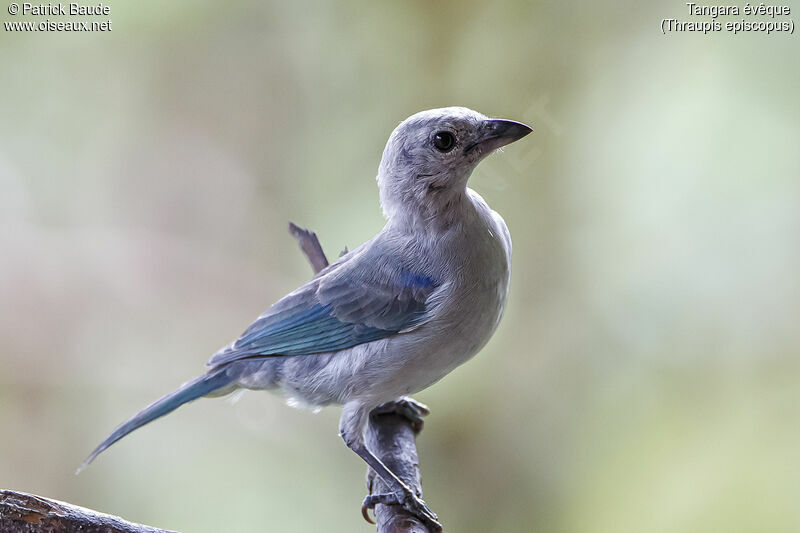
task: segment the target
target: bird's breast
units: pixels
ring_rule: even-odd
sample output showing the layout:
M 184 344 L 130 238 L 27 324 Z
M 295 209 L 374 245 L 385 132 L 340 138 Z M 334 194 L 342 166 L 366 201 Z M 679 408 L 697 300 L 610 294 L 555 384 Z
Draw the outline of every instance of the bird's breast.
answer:
M 450 304 L 450 312 L 455 319 L 453 326 L 460 333 L 475 343 L 474 352 L 482 347 L 497 327 L 505 307 L 508 292 L 510 277 L 509 253 L 506 248 L 503 237 L 496 228 L 487 225 L 482 233 L 474 236 L 462 263 Z
M 510 237 L 502 219 L 486 206 L 457 233 L 445 237 L 439 242 L 440 252 L 449 257 L 448 271 L 440 293 L 434 296 L 436 300 L 430 321 L 418 330 L 418 353 L 414 354 L 413 361 L 427 381 L 420 388 L 428 386 L 476 354 L 488 341 L 496 329 L 504 311 L 510 281 Z

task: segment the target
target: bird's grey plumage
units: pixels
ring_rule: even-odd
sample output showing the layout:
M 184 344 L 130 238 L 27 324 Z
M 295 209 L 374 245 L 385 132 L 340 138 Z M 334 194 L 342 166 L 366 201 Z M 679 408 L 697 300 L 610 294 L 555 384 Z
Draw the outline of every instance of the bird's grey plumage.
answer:
M 323 270 L 310 281 L 277 302 L 233 342 L 214 355 L 208 363 L 217 390 L 196 389 L 196 394 L 181 393 L 187 386 L 127 421 L 93 452 L 88 460 L 133 429 L 202 394 L 217 394 L 239 388 L 280 390 L 300 403 L 312 406 L 344 405 L 339 431 L 346 443 L 381 474 L 402 485 L 362 444 L 369 410 L 382 403 L 425 389 L 475 354 L 486 343 L 500 321 L 506 301 L 510 274 L 511 238 L 503 219 L 465 184 L 478 162 L 498 147 L 518 139 L 532 131 L 525 124 L 489 118 L 467 108 L 453 107 L 420 112 L 404 121 L 390 135 L 377 174 L 382 209 L 388 222 L 379 234 Z

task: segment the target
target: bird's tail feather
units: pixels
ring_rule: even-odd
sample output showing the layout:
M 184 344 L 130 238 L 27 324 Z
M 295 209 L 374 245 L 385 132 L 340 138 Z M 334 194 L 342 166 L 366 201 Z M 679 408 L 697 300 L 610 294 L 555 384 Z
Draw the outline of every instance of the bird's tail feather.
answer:
M 142 426 L 156 419 L 169 413 L 183 404 L 215 392 L 220 393 L 230 392 L 230 390 L 224 391 L 234 380 L 227 373 L 225 367 L 210 372 L 186 383 L 176 390 L 151 404 L 136 414 L 118 427 L 99 445 L 94 450 L 81 465 L 76 473 L 79 473 L 103 451 L 128 434 Z

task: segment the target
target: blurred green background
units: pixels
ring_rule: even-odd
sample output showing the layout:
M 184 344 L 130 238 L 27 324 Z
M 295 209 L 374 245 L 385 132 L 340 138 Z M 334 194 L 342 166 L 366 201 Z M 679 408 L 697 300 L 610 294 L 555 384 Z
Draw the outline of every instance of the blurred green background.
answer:
M 370 531 L 359 515 L 365 468 L 336 436 L 338 411 L 297 412 L 269 393 L 248 393 L 238 402 L 201 400 L 129 436 L 76 478 L 73 472 L 90 450 L 124 418 L 202 370 L 205 361 L 271 303 L 310 277 L 310 270 L 285 228 L 289 219 L 317 231 L 329 256 L 361 243 L 382 227 L 374 177 L 385 140 L 398 121 L 423 108 L 460 105 L 533 124 L 536 133 L 481 164 L 470 182 L 508 222 L 514 241 L 512 288 L 505 320 L 482 354 L 418 397 L 434 410 L 419 441 L 426 498 L 452 532 L 796 532 L 800 530 L 800 51 L 797 35 L 756 33 L 660 34 L 661 18 L 689 19 L 685 3 L 440 1 L 436 2 L 147 2 L 110 2 L 111 33 L 0 33 L 0 486 L 41 494 L 182 532 L 251 531 Z M 3 3 L 2 21 L 41 20 L 49 17 L 9 16 Z

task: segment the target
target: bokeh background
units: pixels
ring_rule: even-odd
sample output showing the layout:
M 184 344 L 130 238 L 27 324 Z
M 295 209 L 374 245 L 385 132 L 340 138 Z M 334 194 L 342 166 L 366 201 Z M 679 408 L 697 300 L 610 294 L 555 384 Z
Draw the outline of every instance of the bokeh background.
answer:
M 481 164 L 470 183 L 505 217 L 514 238 L 513 284 L 506 318 L 482 354 L 418 397 L 434 410 L 419 441 L 426 499 L 453 532 L 797 532 L 800 521 L 800 36 L 781 34 L 660 34 L 661 18 L 689 19 L 685 3 L 440 1 L 339 3 L 270 1 L 214 2 L 109 2 L 111 33 L 0 33 L 0 486 L 57 498 L 157 526 L 187 532 L 248 531 L 370 531 L 359 515 L 365 467 L 336 437 L 338 408 L 315 414 L 288 408 L 272 394 L 247 393 L 234 405 L 224 400 L 200 400 L 122 440 L 77 478 L 73 473 L 86 454 L 124 418 L 202 370 L 206 359 L 274 301 L 312 274 L 285 228 L 289 219 L 317 231 L 329 255 L 361 243 L 382 227 L 374 176 L 386 137 L 400 120 L 421 109 L 458 104 L 532 124 L 536 133 Z M 2 21 L 41 20 L 48 17 L 9 16 L 4 2 Z

